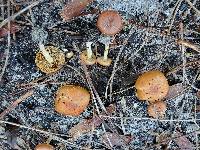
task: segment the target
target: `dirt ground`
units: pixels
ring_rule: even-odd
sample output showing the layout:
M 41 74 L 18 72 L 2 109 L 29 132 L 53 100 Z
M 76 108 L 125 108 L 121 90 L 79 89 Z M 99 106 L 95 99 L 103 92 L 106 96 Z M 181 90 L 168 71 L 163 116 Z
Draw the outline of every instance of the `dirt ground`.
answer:
M 38 1 L 12 0 L 0 0 L 1 13 L 0 18 L 0 102 L 0 150 L 28 150 L 34 149 L 37 144 L 48 142 L 57 150 L 99 149 L 156 150 L 199 149 L 200 111 L 199 93 L 200 83 L 199 69 L 200 61 L 200 0 L 96 0 L 89 4 L 80 15 L 67 22 L 63 21 L 59 13 L 65 6 L 68 1 L 60 0 L 42 0 Z M 148 102 L 139 100 L 136 96 L 135 82 L 139 75 L 149 70 L 161 70 L 168 79 L 171 91 L 164 99 L 167 105 L 167 110 L 164 118 L 152 118 L 147 112 Z M 57 90 L 64 84 L 73 84 L 85 87 L 91 94 L 91 101 L 86 110 L 78 117 L 63 116 L 54 110 L 54 101 Z M 45 42 L 45 46 L 52 45 L 57 47 L 65 53 L 74 52 L 73 58 L 67 59 L 65 65 L 57 72 L 50 74 L 45 74 L 38 69 L 35 63 L 35 56 L 39 49 L 38 43 L 42 38 Z M 97 19 L 101 11 L 112 9 L 118 11 L 122 17 L 124 25 L 122 31 L 113 37 L 107 37 L 100 33 L 96 25 Z M 93 42 L 92 48 L 96 55 L 103 55 L 104 47 L 103 42 L 108 38 L 112 38 L 115 42 L 109 51 L 109 56 L 113 61 L 109 67 L 104 67 L 98 64 L 90 66 L 83 66 L 80 62 L 79 55 L 86 47 L 86 42 Z M 80 131 L 80 135 L 68 135 L 71 128 L 75 127 Z M 19 26 L 17 31 L 11 29 L 9 34 L 7 25 Z M 28 92 L 31 95 L 19 102 L 15 101 Z M 177 43 L 178 38 L 187 41 L 187 45 Z M 85 124 L 89 127 L 85 130 L 76 124 Z M 104 107 L 107 111 L 110 108 L 115 110 L 105 114 Z M 95 121 L 88 125 L 86 120 Z M 5 112 L 6 108 L 10 110 Z

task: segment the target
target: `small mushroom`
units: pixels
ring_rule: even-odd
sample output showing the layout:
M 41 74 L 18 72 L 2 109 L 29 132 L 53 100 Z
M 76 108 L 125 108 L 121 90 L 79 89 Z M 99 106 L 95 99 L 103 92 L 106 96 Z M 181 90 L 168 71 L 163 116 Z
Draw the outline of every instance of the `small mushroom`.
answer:
M 40 144 L 38 144 L 35 148 L 35 150 L 54 150 L 54 147 L 52 145 L 44 143 Z
M 47 50 L 48 55 L 46 55 L 46 57 L 45 56 L 43 52 L 42 51 L 38 51 L 36 55 L 35 62 L 37 67 L 43 72 L 48 74 L 51 73 L 58 71 L 60 69 L 61 69 L 65 62 L 65 54 L 57 48 L 53 46 L 45 46 L 47 47 L 41 46 L 43 50 L 44 48 L 46 52 Z M 47 62 L 48 59 L 45 58 L 47 57 L 50 56 L 51 56 L 52 59 L 49 59 L 51 60 L 51 64 L 48 60 Z
M 97 59 L 97 63 L 98 63 L 103 66 L 110 66 L 112 62 L 112 59 L 110 58 L 108 58 L 109 46 L 109 44 L 105 44 L 104 56 L 102 57 L 98 57 Z
M 86 51 L 83 51 L 80 55 L 81 62 L 87 65 L 92 65 L 96 63 L 96 57 L 93 53 L 91 48 L 92 42 L 86 42 L 86 47 L 87 47 Z
M 107 35 L 111 36 L 116 34 L 120 32 L 121 31 L 123 26 L 122 19 L 122 18 L 118 12 L 114 10 L 106 10 L 108 11 L 103 11 L 99 16 L 97 22 L 97 26 L 100 31 L 101 32 L 106 35 Z
M 163 118 L 167 109 L 166 104 L 165 102 L 161 101 L 157 101 L 157 102 L 150 104 L 147 109 L 149 116 L 152 116 L 154 118 Z
M 155 101 L 163 99 L 167 94 L 169 89 L 169 85 L 167 79 L 162 72 L 156 70 L 154 71 L 149 71 L 141 75 L 137 80 L 135 84 L 136 91 L 137 89 L 136 96 L 137 96 L 139 100 L 146 100 L 150 102 L 155 102 Z
M 85 109 L 88 105 L 90 100 L 90 93 L 84 88 L 79 86 L 71 85 L 64 85 L 66 86 L 62 86 L 57 92 L 57 95 L 55 101 L 55 110 L 59 113 L 68 116 L 79 116 Z
M 39 47 L 40 50 L 44 57 L 50 65 L 51 64 L 52 64 L 54 60 L 53 59 L 52 57 L 46 49 L 44 45 L 45 42 L 48 36 L 48 32 L 46 31 L 42 28 L 33 28 L 32 33 L 31 31 L 32 39 L 32 40 L 38 43 Z
M 69 51 L 71 52 L 66 53 L 66 58 L 70 59 L 70 57 L 71 59 L 74 55 L 73 51 Z

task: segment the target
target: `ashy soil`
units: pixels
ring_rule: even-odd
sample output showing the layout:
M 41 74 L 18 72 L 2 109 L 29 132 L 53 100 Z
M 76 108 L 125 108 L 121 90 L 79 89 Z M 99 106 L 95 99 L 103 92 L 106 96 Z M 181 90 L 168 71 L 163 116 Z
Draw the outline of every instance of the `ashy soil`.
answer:
M 54 146 L 56 150 L 87 149 L 156 149 L 168 149 L 172 150 L 183 149 L 199 149 L 199 127 L 200 113 L 198 92 L 200 87 L 199 67 L 200 63 L 200 0 L 176 0 L 97 0 L 88 5 L 81 15 L 65 23 L 59 14 L 67 2 L 63 0 L 41 0 L 36 6 L 32 7 L 11 21 L 21 28 L 16 32 L 2 36 L 0 31 L 0 65 L 2 78 L 0 82 L 0 114 L 16 100 L 27 92 L 33 90 L 33 94 L 18 104 L 4 115 L 0 121 L 0 149 L 5 150 L 17 149 L 22 150 L 34 149 L 37 144 L 47 142 Z M 167 110 L 164 118 L 154 119 L 147 114 L 148 103 L 137 99 L 134 84 L 139 75 L 150 70 L 160 70 L 165 74 L 172 89 L 171 95 L 163 100 L 167 103 Z M 81 51 L 85 50 L 87 41 L 93 41 L 92 48 L 96 55 L 103 55 L 104 46 L 103 42 L 109 38 L 102 35 L 96 27 L 96 23 L 99 13 L 109 9 L 117 10 L 123 18 L 124 26 L 122 31 L 114 37 L 115 44 L 110 48 L 109 57 L 113 60 L 111 66 L 105 67 L 96 64 L 85 68 L 80 62 L 79 57 Z M 90 104 L 84 112 L 78 117 L 63 116 L 54 111 L 54 100 L 57 90 L 64 84 L 73 84 L 83 86 L 92 93 Z M 39 40 L 44 40 L 46 45 L 56 46 L 66 54 L 72 51 L 74 54 L 72 58 L 68 59 L 62 69 L 55 73 L 46 75 L 39 70 L 35 63 L 35 56 L 39 49 L 38 44 Z M 11 16 L 35 2 L 34 1 L 12 0 L 9 7 L 7 0 L 0 0 L 1 4 L 1 24 L 10 14 Z M 87 119 L 93 118 L 103 113 L 101 125 L 95 126 L 89 132 L 81 133 L 75 141 L 68 133 L 71 128 Z M 197 50 L 190 46 L 182 46 L 176 43 L 178 39 L 183 39 L 196 46 Z M 104 114 L 104 107 L 107 108 L 112 105 L 116 109 L 109 114 Z M 114 136 L 105 136 L 106 132 Z

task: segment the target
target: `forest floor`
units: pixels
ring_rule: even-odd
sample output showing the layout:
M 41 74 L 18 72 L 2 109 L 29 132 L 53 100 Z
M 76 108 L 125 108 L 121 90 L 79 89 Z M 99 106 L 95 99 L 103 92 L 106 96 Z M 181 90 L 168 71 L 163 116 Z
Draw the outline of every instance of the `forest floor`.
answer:
M 199 90 L 200 84 L 199 68 L 200 64 L 200 0 L 194 0 L 97 0 L 88 5 L 81 15 L 65 23 L 59 14 L 67 2 L 63 0 L 42 0 L 38 1 L 12 0 L 0 0 L 0 97 L 0 150 L 9 150 L 13 149 L 24 150 L 34 149 L 37 144 L 47 142 L 54 146 L 56 150 L 85 149 L 149 149 L 168 149 L 172 150 L 183 149 L 199 149 L 200 117 L 200 94 Z M 84 66 L 80 63 L 79 56 L 81 51 L 85 50 L 86 42 L 93 41 L 93 50 L 98 55 L 103 55 L 104 46 L 102 42 L 106 37 L 100 33 L 96 26 L 96 23 L 99 13 L 109 8 L 118 11 L 123 19 L 124 25 L 122 31 L 115 36 L 115 44 L 110 48 L 109 57 L 113 60 L 111 66 L 103 67 L 97 64 L 90 66 Z M 139 75 L 150 70 L 161 70 L 167 78 L 170 86 L 170 92 L 164 100 L 167 104 L 167 110 L 164 118 L 158 119 L 150 117 L 147 113 L 148 102 L 137 100 L 134 84 Z M 64 84 L 73 84 L 85 87 L 92 93 L 90 103 L 86 110 L 78 117 L 71 117 L 58 114 L 54 108 L 54 102 L 56 91 Z M 49 74 L 42 73 L 35 64 L 35 54 L 39 49 L 37 41 L 33 39 L 33 35 L 40 40 L 39 32 L 46 37 L 45 46 L 50 45 L 56 46 L 66 54 L 70 52 L 74 54 L 59 71 Z M 81 134 L 68 135 L 69 131 L 74 126 Z M 177 43 L 178 39 L 187 41 L 187 45 Z M 81 125 L 88 123 L 88 129 L 83 129 Z M 109 113 L 104 113 L 105 108 Z M 92 124 L 87 122 L 93 120 Z

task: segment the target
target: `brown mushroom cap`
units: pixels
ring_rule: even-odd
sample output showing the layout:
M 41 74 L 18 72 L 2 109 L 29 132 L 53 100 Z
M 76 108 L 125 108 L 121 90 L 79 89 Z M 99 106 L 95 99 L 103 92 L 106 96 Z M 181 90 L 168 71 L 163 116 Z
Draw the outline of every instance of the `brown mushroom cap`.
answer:
M 35 148 L 35 150 L 54 150 L 54 147 L 52 145 L 44 143 L 40 144 L 38 144 Z
M 83 51 L 80 55 L 80 58 L 81 62 L 85 64 L 86 65 L 92 65 L 96 63 L 96 57 L 93 53 L 92 55 L 93 56 L 89 59 L 88 60 L 87 51 Z
M 147 109 L 149 116 L 152 116 L 154 118 L 163 118 L 165 114 L 166 108 L 167 110 L 166 103 L 162 101 L 157 101 L 157 102 L 150 104 Z
M 48 74 L 51 73 L 58 71 L 60 69 L 61 69 L 65 62 L 65 54 L 57 48 L 53 46 L 46 46 L 45 49 L 46 50 L 48 51 L 50 55 L 53 59 L 54 60 L 52 64 L 51 64 L 46 60 L 41 51 L 38 51 L 36 55 L 35 62 L 37 67 L 43 72 Z
M 109 10 L 102 12 L 99 16 L 97 22 L 97 26 L 100 31 L 104 34 L 109 35 L 114 35 L 118 33 L 122 30 L 123 25 L 122 20 L 122 18 L 118 12 L 113 10 Z
M 169 89 L 169 87 L 167 79 L 162 72 L 158 71 L 148 71 L 140 76 L 137 80 L 135 84 L 135 88 L 137 89 L 136 96 L 137 96 L 139 100 L 149 100 L 147 101 L 152 102 L 163 99 L 167 94 Z
M 84 88 L 79 86 L 71 85 L 64 85 L 66 86 L 62 86 L 57 92 L 57 95 L 55 101 L 55 110 L 59 113 L 65 115 L 73 116 L 77 116 L 81 114 L 85 109 L 88 105 L 90 100 L 90 93 Z
M 112 59 L 108 58 L 105 60 L 104 57 L 98 57 L 97 59 L 97 63 L 98 63 L 103 66 L 107 66 L 106 67 L 111 65 L 112 61 Z

